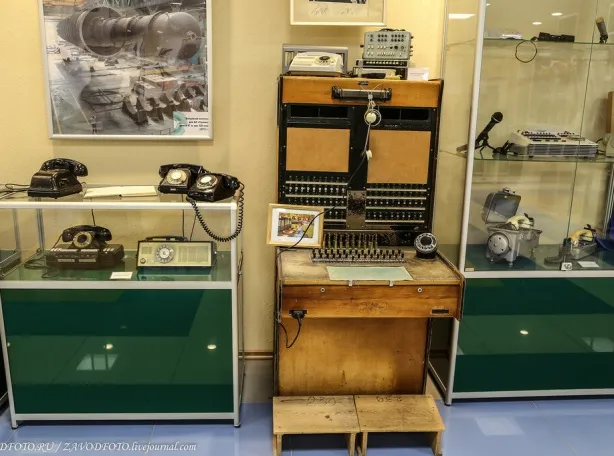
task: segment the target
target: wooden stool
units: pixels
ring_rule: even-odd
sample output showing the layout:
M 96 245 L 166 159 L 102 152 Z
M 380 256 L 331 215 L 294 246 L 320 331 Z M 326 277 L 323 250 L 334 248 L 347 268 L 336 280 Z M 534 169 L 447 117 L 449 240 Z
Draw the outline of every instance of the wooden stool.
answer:
M 355 401 L 362 438 L 359 444 L 359 456 L 367 456 L 367 442 L 369 432 L 385 433 L 389 432 L 402 433 L 427 433 L 433 452 L 437 456 L 442 456 L 441 443 L 441 437 L 445 428 L 433 398 L 429 395 L 387 395 L 383 396 L 355 396 Z
M 273 397 L 273 456 L 282 456 L 282 437 L 286 434 L 347 434 L 349 456 L 354 456 L 356 435 L 359 431 L 359 427 L 355 404 L 353 396 L 295 397 Z

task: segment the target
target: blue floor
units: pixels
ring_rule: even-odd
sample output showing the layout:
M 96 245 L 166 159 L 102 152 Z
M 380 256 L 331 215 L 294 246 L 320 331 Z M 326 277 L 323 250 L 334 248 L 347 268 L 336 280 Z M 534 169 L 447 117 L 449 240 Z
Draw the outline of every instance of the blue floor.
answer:
M 614 456 L 614 399 L 579 399 L 565 400 L 508 402 L 472 402 L 456 403 L 451 407 L 438 404 L 447 429 L 444 435 L 443 446 L 444 456 Z M 264 403 L 243 405 L 242 428 L 236 429 L 230 424 L 173 423 L 45 424 L 24 423 L 15 432 L 10 429 L 8 411 L 4 410 L 0 418 L 0 451 L 4 454 L 31 454 L 45 452 L 70 453 L 80 455 L 103 453 L 117 455 L 146 453 L 145 447 L 123 451 L 108 445 L 106 450 L 98 450 L 104 443 L 175 444 L 196 445 L 193 451 L 165 451 L 152 448 L 147 454 L 180 456 L 190 454 L 219 456 L 234 455 L 272 455 L 272 429 L 271 406 Z M 368 456 L 428 456 L 433 454 L 422 436 L 396 435 L 370 435 Z M 284 438 L 284 455 L 307 456 L 347 455 L 344 438 L 340 436 L 291 436 Z

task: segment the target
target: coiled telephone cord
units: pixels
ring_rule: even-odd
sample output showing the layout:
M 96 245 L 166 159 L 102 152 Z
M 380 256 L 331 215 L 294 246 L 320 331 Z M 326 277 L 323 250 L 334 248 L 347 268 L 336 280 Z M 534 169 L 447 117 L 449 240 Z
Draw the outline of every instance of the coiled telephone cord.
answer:
M 238 218 L 236 231 L 231 235 L 227 237 L 219 237 L 212 232 L 206 223 L 196 201 L 190 198 L 187 199 L 191 204 L 200 223 L 204 231 L 213 239 L 218 242 L 228 242 L 237 238 L 242 231 L 244 207 L 244 185 L 240 182 L 238 205 Z

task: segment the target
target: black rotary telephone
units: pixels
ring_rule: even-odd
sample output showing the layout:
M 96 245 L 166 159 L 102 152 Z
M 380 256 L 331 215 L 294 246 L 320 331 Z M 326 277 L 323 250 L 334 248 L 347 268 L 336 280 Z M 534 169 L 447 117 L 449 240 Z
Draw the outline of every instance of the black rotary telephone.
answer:
M 198 175 L 194 184 L 188 192 L 188 200 L 192 205 L 199 221 L 204 231 L 213 239 L 219 242 L 228 242 L 238 237 L 242 229 L 244 205 L 244 185 L 235 177 L 229 175 L 213 173 L 206 171 Z M 239 194 L 238 204 L 239 212 L 236 231 L 231 235 L 227 237 L 219 237 L 212 232 L 207 225 L 197 205 L 197 201 L 214 202 L 233 197 L 238 190 Z
M 58 269 L 95 269 L 115 267 L 122 262 L 125 254 L 122 244 L 106 244 L 113 238 L 110 230 L 101 226 L 81 225 L 65 229 L 62 234 L 61 239 L 65 244 L 54 245 L 45 256 L 46 266 Z
M 227 242 L 237 238 L 242 229 L 244 204 L 243 184 L 235 177 L 229 175 L 209 172 L 200 165 L 184 164 L 170 164 L 160 166 L 159 174 L 162 179 L 157 189 L 162 193 L 187 194 L 187 199 L 192 205 L 199 221 L 205 232 L 213 239 L 219 242 Z M 228 237 L 220 237 L 211 232 L 204 219 L 197 205 L 197 201 L 214 202 L 233 197 L 238 190 L 239 192 L 238 206 L 239 212 L 236 231 Z
M 88 172 L 87 167 L 83 164 L 74 160 L 61 158 L 59 159 L 52 159 L 43 163 L 39 171 L 33 175 L 30 186 L 27 193 L 31 197 L 46 197 L 57 198 L 82 192 L 82 184 L 78 181 L 77 177 L 87 176 Z
M 189 189 L 192 187 L 197 176 L 206 171 L 202 166 L 190 164 L 169 164 L 167 165 L 162 165 L 159 170 L 159 174 L 162 179 L 158 187 L 159 192 L 167 194 L 171 193 L 176 194 L 187 194 Z

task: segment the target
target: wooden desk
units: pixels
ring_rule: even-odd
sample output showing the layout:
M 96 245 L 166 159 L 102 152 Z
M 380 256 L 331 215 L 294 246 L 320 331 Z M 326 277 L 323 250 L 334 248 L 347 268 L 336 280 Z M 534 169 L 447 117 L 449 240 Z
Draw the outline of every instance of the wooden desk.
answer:
M 394 283 L 364 281 L 358 282 L 332 281 L 328 278 L 327 265 L 312 263 L 307 250 L 285 252 L 278 257 L 277 270 L 277 286 L 276 321 L 281 321 L 287 330 L 290 341 L 294 338 L 299 324 L 289 316 L 289 310 L 307 310 L 300 336 L 292 348 L 286 348 L 283 330 L 276 324 L 276 392 L 281 396 L 380 394 L 420 394 L 425 393 L 431 318 L 461 318 L 464 277 L 440 255 L 433 261 L 417 260 L 413 249 L 407 249 L 405 267 L 414 280 Z

